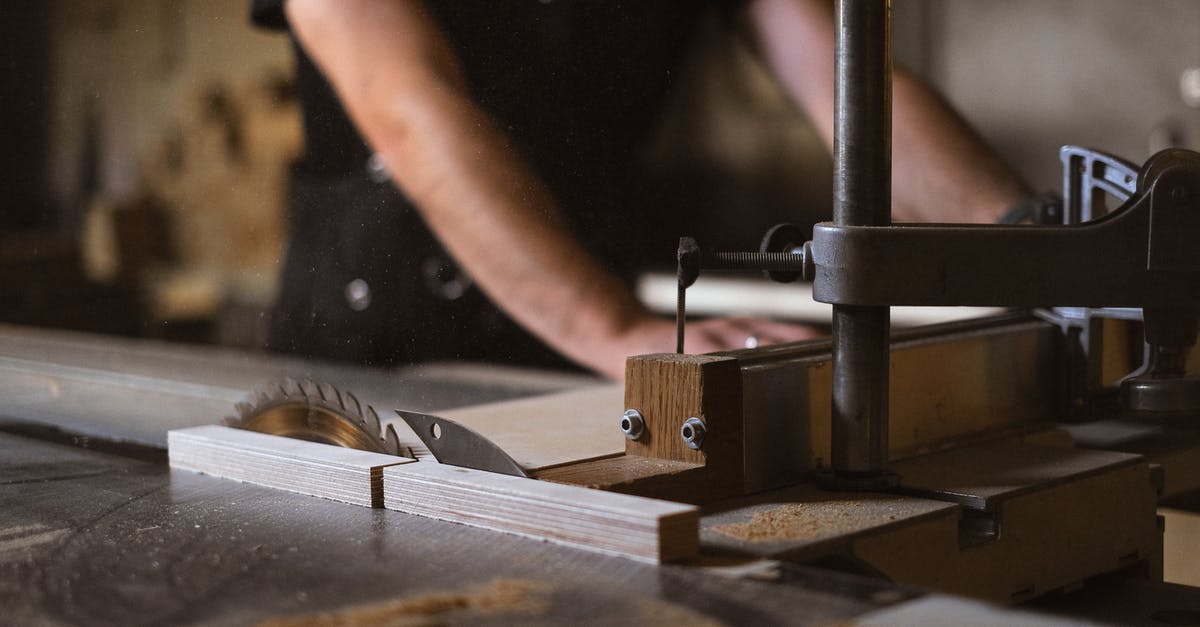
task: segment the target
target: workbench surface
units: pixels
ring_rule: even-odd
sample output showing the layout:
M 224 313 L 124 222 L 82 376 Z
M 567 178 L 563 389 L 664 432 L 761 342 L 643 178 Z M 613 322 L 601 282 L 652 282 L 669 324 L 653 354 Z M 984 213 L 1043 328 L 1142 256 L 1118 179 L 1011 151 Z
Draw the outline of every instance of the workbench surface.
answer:
M 274 624 L 692 624 L 912 624 L 1033 625 L 1078 624 L 1068 620 L 903 588 L 875 579 L 759 558 L 709 543 L 698 563 L 658 566 L 387 510 L 365 508 L 167 468 L 166 429 L 216 422 L 250 387 L 281 376 L 314 377 L 354 389 L 365 402 L 429 411 L 594 385 L 592 378 L 463 366 L 377 371 L 229 351 L 0 327 L 0 580 L 0 625 L 249 624 L 273 619 Z M 1038 609 L 1124 624 L 1152 624 L 1156 610 L 1200 618 L 1200 601 L 1191 588 L 1124 580 L 1114 589 L 1090 588 L 1091 595 L 1040 602 Z
M 733 577 L 697 565 L 660 567 L 379 509 L 369 509 L 166 468 L 164 455 L 148 449 L 131 449 L 136 457 L 9 433 L 0 433 L 0 602 L 7 624 L 236 624 L 336 610 L 391 613 L 390 619 L 448 622 L 608 624 L 615 622 L 794 624 L 839 622 L 913 596 L 889 585 L 792 566 L 775 566 L 768 581 Z M 350 617 L 371 622 L 372 615 L 360 613 Z

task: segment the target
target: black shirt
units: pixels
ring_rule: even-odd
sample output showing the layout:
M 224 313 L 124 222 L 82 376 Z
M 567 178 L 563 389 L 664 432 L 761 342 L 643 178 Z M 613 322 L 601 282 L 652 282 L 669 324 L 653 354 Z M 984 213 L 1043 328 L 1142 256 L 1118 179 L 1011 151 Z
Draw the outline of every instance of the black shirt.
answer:
M 554 194 L 579 239 L 613 272 L 628 279 L 645 260 L 638 240 L 645 222 L 634 202 L 641 146 L 655 127 L 696 22 L 710 6 L 700 1 L 637 1 L 499 0 L 484 4 L 451 0 L 425 3 L 459 57 L 472 97 L 495 119 Z M 302 105 L 307 150 L 295 171 L 292 198 L 292 233 L 279 304 L 273 316 L 272 347 L 317 356 L 386 363 L 452 358 L 489 359 L 521 363 L 555 363 L 552 353 L 501 315 L 475 289 L 459 290 L 465 282 L 404 197 L 389 184 L 372 183 L 365 169 L 371 153 L 340 106 L 334 92 L 298 44 L 296 78 Z M 280 0 L 253 0 L 254 22 L 266 27 L 287 28 Z M 352 298 L 350 283 L 368 286 L 369 304 Z

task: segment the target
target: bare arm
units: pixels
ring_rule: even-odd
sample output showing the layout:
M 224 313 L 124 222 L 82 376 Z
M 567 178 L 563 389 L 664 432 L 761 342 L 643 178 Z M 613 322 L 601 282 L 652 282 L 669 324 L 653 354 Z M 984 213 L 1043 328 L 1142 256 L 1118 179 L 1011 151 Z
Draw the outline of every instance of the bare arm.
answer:
M 1030 194 L 1021 179 L 996 156 L 972 128 L 935 92 L 907 71 L 897 67 L 893 79 L 893 217 L 898 220 L 965 222 L 993 222 L 1016 201 Z M 761 54 L 799 106 L 807 112 L 830 149 L 833 141 L 834 67 L 834 13 L 830 0 L 756 0 L 748 7 L 749 17 L 754 26 Z
M 526 328 L 571 359 L 616 379 L 622 376 L 626 355 L 671 350 L 674 326 L 649 314 L 622 283 L 586 254 L 566 228 L 555 201 L 494 122 L 470 99 L 455 55 L 419 2 L 396 0 L 288 0 L 287 16 L 300 42 L 329 79 L 360 132 L 391 168 L 394 179 L 419 209 L 430 228 L 495 303 Z M 692 348 L 708 350 L 737 347 L 720 322 L 690 330 L 688 340 Z M 740 338 L 752 333 L 788 341 L 812 334 L 799 328 L 793 333 L 772 327 L 771 332 L 737 331 Z

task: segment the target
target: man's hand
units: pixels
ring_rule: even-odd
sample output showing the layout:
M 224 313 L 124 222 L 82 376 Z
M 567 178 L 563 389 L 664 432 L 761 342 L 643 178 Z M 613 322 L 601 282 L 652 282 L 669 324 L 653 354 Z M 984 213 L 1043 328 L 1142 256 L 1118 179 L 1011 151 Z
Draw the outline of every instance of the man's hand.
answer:
M 823 333 L 811 327 L 762 319 L 740 317 L 736 318 L 718 318 L 690 323 L 685 328 L 685 351 L 689 354 L 696 354 L 756 347 L 823 337 Z M 608 348 L 592 354 L 589 365 L 612 380 L 623 380 L 626 357 L 634 355 L 675 352 L 676 328 L 674 322 L 647 314 L 614 341 L 608 344 Z

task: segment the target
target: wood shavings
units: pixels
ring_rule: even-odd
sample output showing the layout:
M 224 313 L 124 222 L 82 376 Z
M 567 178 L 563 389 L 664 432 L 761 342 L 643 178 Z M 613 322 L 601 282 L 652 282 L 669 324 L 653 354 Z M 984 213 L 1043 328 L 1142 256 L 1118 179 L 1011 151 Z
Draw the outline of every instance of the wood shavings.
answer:
M 864 527 L 882 524 L 896 520 L 898 514 L 886 505 L 853 501 L 823 501 L 810 503 L 787 503 L 754 513 L 749 521 L 713 526 L 711 530 L 735 539 L 750 542 L 795 541 L 813 541 L 858 530 Z
M 542 583 L 523 580 L 497 579 L 468 591 L 431 594 L 344 609 L 334 612 L 275 618 L 262 622 L 260 627 L 336 627 L 354 625 L 419 625 L 442 624 L 441 616 L 451 612 L 468 612 L 482 615 L 505 614 L 518 614 L 529 616 L 544 614 L 549 608 L 548 593 L 551 587 Z

